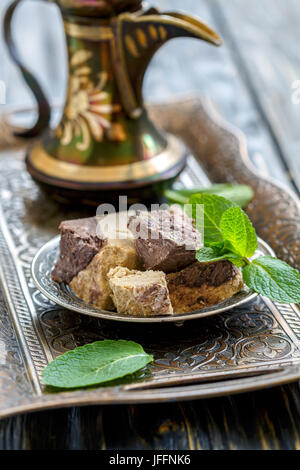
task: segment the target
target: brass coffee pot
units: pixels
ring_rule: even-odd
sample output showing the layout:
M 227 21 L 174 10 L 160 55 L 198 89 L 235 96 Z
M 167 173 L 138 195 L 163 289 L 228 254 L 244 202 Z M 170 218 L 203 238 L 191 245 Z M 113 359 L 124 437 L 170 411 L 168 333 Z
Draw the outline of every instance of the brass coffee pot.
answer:
M 185 149 L 179 140 L 158 130 L 149 118 L 143 102 L 142 87 L 144 74 L 153 55 L 167 40 L 182 36 L 201 39 L 218 46 L 221 42 L 219 36 L 209 27 L 195 18 L 181 13 L 161 12 L 154 8 L 146 9 L 140 0 L 45 0 L 56 3 L 62 14 L 67 43 L 69 74 L 67 96 L 61 121 L 56 129 L 49 129 L 50 108 L 42 89 L 32 75 L 22 63 L 12 40 L 11 23 L 14 11 L 22 0 L 16 0 L 9 6 L 4 19 L 5 38 L 12 58 L 20 68 L 24 78 L 37 99 L 39 116 L 35 126 L 19 135 L 29 138 L 39 136 L 30 147 L 26 157 L 27 168 L 34 179 L 63 196 L 72 197 L 79 195 L 99 200 L 99 190 L 100 198 L 117 190 L 136 195 L 136 188 L 148 188 L 159 182 L 170 181 L 178 175 L 185 163 Z

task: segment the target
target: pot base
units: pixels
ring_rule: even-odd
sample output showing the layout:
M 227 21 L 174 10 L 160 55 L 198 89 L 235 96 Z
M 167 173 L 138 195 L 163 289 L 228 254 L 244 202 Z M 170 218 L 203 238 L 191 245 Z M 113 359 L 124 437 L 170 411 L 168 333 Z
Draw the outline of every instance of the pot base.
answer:
M 38 182 L 43 189 L 57 201 L 68 204 L 77 203 L 96 206 L 103 202 L 117 203 L 119 195 L 127 195 L 129 204 L 142 201 L 144 203 L 157 201 L 163 187 L 169 186 L 184 168 L 186 160 L 187 152 L 185 147 L 180 140 L 171 135 L 167 135 L 168 146 L 161 153 L 150 159 L 116 166 L 99 166 L 79 165 L 62 161 L 55 158 L 48 154 L 42 146 L 40 141 L 35 143 L 29 150 L 26 156 L 26 166 L 33 179 Z

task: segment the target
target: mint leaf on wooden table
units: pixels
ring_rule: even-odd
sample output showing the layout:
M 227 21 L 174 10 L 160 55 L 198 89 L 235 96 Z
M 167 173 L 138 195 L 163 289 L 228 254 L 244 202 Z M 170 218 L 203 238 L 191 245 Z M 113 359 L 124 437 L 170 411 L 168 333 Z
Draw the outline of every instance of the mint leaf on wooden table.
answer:
M 110 381 L 131 374 L 144 367 L 153 360 L 153 356 L 146 353 L 141 345 L 132 341 L 120 340 L 105 340 L 98 341 L 78 347 L 59 356 L 54 360 L 43 370 L 42 377 L 45 384 L 61 388 L 74 388 L 91 386 Z
M 231 207 L 235 207 L 236 205 L 230 201 L 220 196 L 207 194 L 195 194 L 190 197 L 188 204 L 186 208 L 189 216 L 193 218 L 196 222 L 196 226 L 202 234 L 204 229 L 204 245 L 208 246 L 219 247 L 223 246 L 224 240 L 220 226 L 221 219 L 224 212 Z M 203 205 L 204 218 L 204 227 L 197 227 L 197 205 Z
M 255 230 L 245 212 L 238 207 L 233 207 L 225 211 L 221 219 L 220 225 L 221 231 L 226 247 L 230 247 L 232 251 L 241 257 L 249 257 L 253 256 L 257 248 L 257 238 Z
M 226 183 L 224 184 L 215 184 L 207 188 L 197 187 L 190 189 L 165 189 L 164 194 L 165 198 L 171 203 L 176 203 L 184 205 L 188 203 L 190 197 L 194 194 L 215 194 L 224 197 L 243 208 L 246 207 L 253 197 L 254 196 L 254 192 L 250 186 Z
M 292 268 L 286 263 L 276 258 L 269 256 L 264 256 L 255 259 L 243 269 L 243 278 L 245 283 L 254 291 L 276 301 L 284 303 L 300 303 L 300 276 L 297 270 Z

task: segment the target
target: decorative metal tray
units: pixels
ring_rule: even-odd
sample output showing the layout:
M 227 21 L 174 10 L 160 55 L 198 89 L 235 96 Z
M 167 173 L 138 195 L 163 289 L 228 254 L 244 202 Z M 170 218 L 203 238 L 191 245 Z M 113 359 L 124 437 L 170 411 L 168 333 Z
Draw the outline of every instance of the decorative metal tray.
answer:
M 2 286 L 0 324 L 0 416 L 41 409 L 77 405 L 152 402 L 189 399 L 242 392 L 284 383 L 300 378 L 300 315 L 298 307 L 293 305 L 282 305 L 257 297 L 248 303 L 217 315 L 186 322 L 180 327 L 173 324 L 151 324 L 115 322 L 88 316 L 62 308 L 42 295 L 33 282 L 29 265 L 39 248 L 57 233 L 57 226 L 62 219 L 88 216 L 88 212 L 61 207 L 43 195 L 24 169 L 24 149 L 11 146 L 9 150 L 3 150 L 1 154 L 0 193 L 1 212 L 0 217 L 0 276 Z M 177 103 L 152 107 L 151 112 L 158 123 L 167 130 L 180 136 L 189 147 L 193 156 L 189 158 L 187 167 L 180 179 L 187 186 L 204 183 L 206 178 L 197 161 L 201 164 L 207 176 L 214 182 L 235 181 L 249 184 L 255 189 L 255 198 L 248 211 L 261 238 L 271 245 L 278 256 L 299 268 L 300 264 L 300 214 L 299 201 L 290 191 L 255 175 L 249 166 L 244 137 L 220 121 L 200 99 L 193 99 Z M 76 391 L 54 393 L 41 384 L 41 373 L 46 364 L 58 354 L 82 344 L 103 338 L 135 340 L 142 344 L 146 350 L 154 355 L 156 361 L 145 370 L 116 384 Z M 180 113 L 175 112 L 180 105 Z

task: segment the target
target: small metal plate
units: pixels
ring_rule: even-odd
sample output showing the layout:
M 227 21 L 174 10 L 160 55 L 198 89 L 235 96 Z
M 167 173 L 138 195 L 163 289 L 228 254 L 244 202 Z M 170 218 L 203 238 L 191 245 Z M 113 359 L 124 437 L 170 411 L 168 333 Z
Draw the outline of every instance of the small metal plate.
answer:
M 175 324 L 115 322 L 65 309 L 42 294 L 33 281 L 31 270 L 32 260 L 40 248 L 57 234 L 57 228 L 61 220 L 95 215 L 90 210 L 72 209 L 59 205 L 43 194 L 24 169 L 24 149 L 16 149 L 1 151 L 0 196 L 0 352 L 0 417 L 33 410 L 76 405 L 157 402 L 201 398 L 241 392 L 282 384 L 300 378 L 300 315 L 298 306 L 277 304 L 259 296 L 250 301 L 213 316 L 187 321 L 179 328 Z M 187 166 L 179 181 L 186 186 L 207 184 L 207 177 L 216 182 L 233 181 L 252 185 L 256 197 L 247 209 L 260 237 L 270 245 L 277 255 L 299 269 L 300 265 L 300 202 L 292 192 L 254 173 L 249 164 L 244 137 L 213 114 L 202 100 L 193 98 L 176 103 L 152 107 L 151 114 L 160 125 L 183 140 L 191 151 Z M 113 339 L 130 339 L 141 343 L 146 351 L 154 355 L 155 361 L 144 370 L 134 376 L 120 382 L 90 389 L 56 393 L 44 387 L 41 380 L 42 369 L 57 355 L 81 345 L 106 338 Z
M 139 317 L 117 314 L 116 312 L 98 309 L 87 304 L 77 297 L 67 285 L 54 282 L 51 277 L 51 272 L 59 255 L 59 243 L 60 237 L 58 236 L 48 242 L 41 248 L 33 259 L 31 271 L 33 280 L 37 288 L 50 300 L 63 307 L 83 314 L 105 319 L 110 320 L 143 323 L 155 323 L 178 322 L 211 316 L 242 305 L 254 299 L 258 295 L 245 286 L 238 294 L 216 305 L 191 312 L 172 316 Z M 269 246 L 261 240 L 258 240 L 258 249 L 254 256 L 275 255 Z

